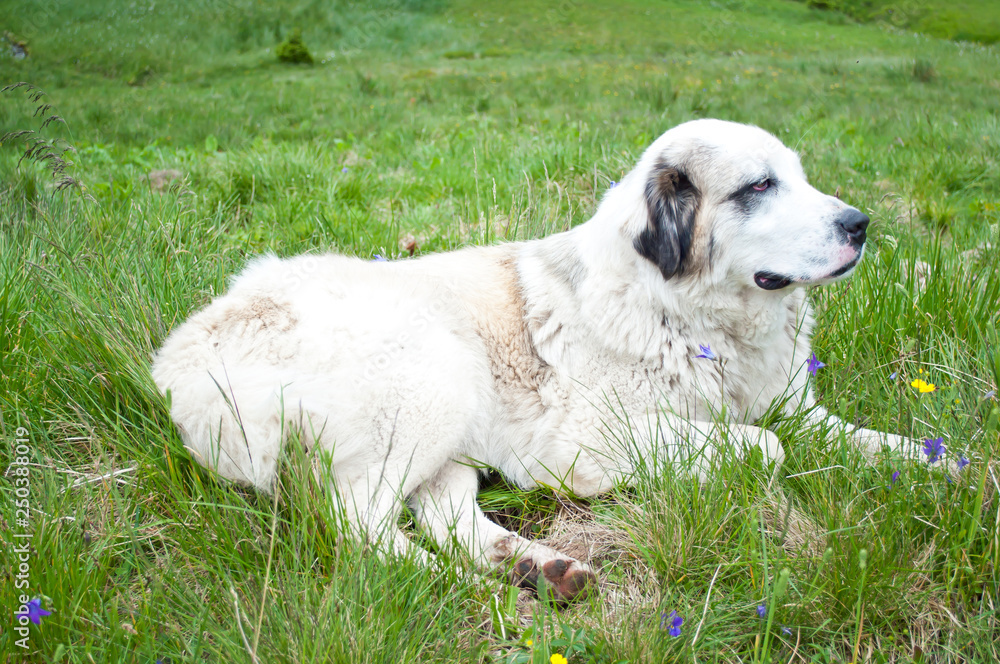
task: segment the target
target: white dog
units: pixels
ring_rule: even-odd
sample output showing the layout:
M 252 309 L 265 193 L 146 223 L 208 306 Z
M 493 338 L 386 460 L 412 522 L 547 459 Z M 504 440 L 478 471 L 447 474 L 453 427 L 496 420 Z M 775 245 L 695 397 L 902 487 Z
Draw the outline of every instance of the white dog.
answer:
M 480 247 L 400 262 L 375 262 L 335 255 L 258 258 L 235 280 L 231 289 L 174 331 L 154 359 L 153 376 L 160 389 L 171 394 L 172 416 L 195 458 L 224 477 L 270 489 L 286 432 L 295 427 L 308 447 L 317 450 L 349 521 L 368 537 L 401 551 L 412 545 L 396 525 L 403 502 L 410 501 L 421 528 L 443 546 L 457 540 L 482 567 L 505 567 L 522 586 L 544 584 L 565 601 L 584 593 L 595 577 L 585 564 L 515 535 L 486 519 L 476 503 L 479 468 L 490 465 L 521 486 L 546 485 L 584 497 L 604 492 L 631 473 L 642 458 L 694 461 L 696 472 L 706 472 L 714 455 L 760 448 L 766 461 L 781 464 L 783 449 L 774 433 L 751 425 L 776 402 L 789 412 L 814 406 L 807 379 L 812 321 L 804 287 L 847 277 L 862 257 L 869 217 L 808 185 L 796 154 L 760 128 L 702 119 L 678 126 L 657 139 L 621 183 L 608 191 L 592 219 L 568 232 L 529 242 Z M 809 417 L 853 438 L 867 451 L 902 446 L 904 438 L 848 426 L 815 406 Z

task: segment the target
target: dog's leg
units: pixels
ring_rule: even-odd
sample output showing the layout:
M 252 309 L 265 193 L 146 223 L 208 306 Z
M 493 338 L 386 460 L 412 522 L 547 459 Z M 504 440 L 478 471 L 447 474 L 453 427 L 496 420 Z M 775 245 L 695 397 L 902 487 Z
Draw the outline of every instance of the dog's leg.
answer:
M 417 546 L 401 531 L 398 525 L 403 503 L 401 496 L 402 479 L 385 475 L 376 468 L 352 476 L 342 471 L 330 482 L 336 504 L 335 508 L 355 536 L 368 541 L 380 552 L 412 557 L 419 561 L 428 562 L 433 558 L 428 552 Z
M 777 434 L 763 428 L 751 425 L 737 424 L 730 424 L 725 435 L 730 442 L 731 447 L 734 440 L 737 444 L 735 448 L 740 459 L 747 451 L 757 448 L 762 452 L 762 462 L 766 469 L 773 462 L 775 471 L 779 469 L 785 458 L 783 447 Z
M 659 434 L 660 444 L 667 454 L 667 458 L 674 466 L 695 476 L 703 483 L 707 481 L 716 464 L 715 457 L 724 454 L 742 460 L 756 448 L 760 451 L 765 470 L 773 464 L 774 473 L 780 468 L 785 456 L 781 442 L 777 435 L 766 429 L 751 425 L 727 422 L 688 421 L 682 418 L 669 417 L 659 422 Z
M 485 570 L 503 569 L 513 584 L 538 590 L 544 585 L 556 600 L 567 601 L 582 598 L 596 583 L 596 576 L 588 565 L 548 547 L 529 541 L 505 529 L 486 518 L 477 504 L 478 474 L 475 468 L 452 460 L 431 480 L 423 484 L 415 495 L 415 507 L 418 523 L 443 548 L 456 545 L 469 554 L 476 565 Z
M 828 441 L 835 442 L 842 435 L 859 446 L 866 456 L 873 457 L 886 450 L 891 454 L 912 460 L 920 460 L 919 443 L 911 439 L 894 434 L 854 426 L 835 415 L 831 415 L 822 406 L 817 406 L 809 411 L 809 420 L 812 424 L 826 427 Z
M 624 418 L 603 430 L 597 443 L 584 445 L 574 440 L 549 442 L 536 448 L 532 457 L 523 459 L 530 480 L 542 486 L 553 487 L 579 497 L 590 497 L 609 491 L 615 486 L 627 482 L 638 472 L 656 473 L 667 466 L 707 484 L 718 463 L 718 457 L 742 460 L 753 450 L 759 450 L 764 469 L 772 467 L 775 473 L 784 461 L 784 452 L 778 435 L 761 427 L 729 422 L 691 421 L 675 415 L 660 413 L 655 420 L 642 425 L 639 417 Z

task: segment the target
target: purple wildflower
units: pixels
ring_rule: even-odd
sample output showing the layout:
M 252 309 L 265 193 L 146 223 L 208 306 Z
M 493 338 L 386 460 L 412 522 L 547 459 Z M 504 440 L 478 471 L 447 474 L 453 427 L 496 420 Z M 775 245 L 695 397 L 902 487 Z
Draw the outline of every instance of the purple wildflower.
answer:
M 960 455 L 957 462 L 958 470 L 960 471 L 966 466 L 970 464 L 970 460 L 965 457 Z
M 898 480 L 900 475 L 900 471 L 897 470 L 892 473 L 891 480 L 891 484 L 895 484 Z
M 375 254 L 371 262 L 388 262 L 387 259 L 382 256 L 378 254 Z
M 766 617 L 767 612 L 766 605 L 762 604 L 763 605 L 758 605 L 756 610 L 759 617 L 762 618 Z
M 697 358 L 707 359 L 713 361 L 717 359 L 717 357 L 711 349 L 709 344 L 699 344 L 699 348 L 701 352 L 694 356 Z
M 661 614 L 661 629 L 665 627 L 669 621 L 670 626 L 668 633 L 673 637 L 678 637 L 681 633 L 681 627 L 684 621 L 682 617 L 672 610 L 668 615 L 665 611 Z
M 826 366 L 824 363 L 819 360 L 814 352 L 813 352 L 811 356 L 807 362 L 807 370 L 811 375 L 816 376 L 817 371 L 822 368 Z
M 923 452 L 928 458 L 928 463 L 931 464 L 936 463 L 945 452 L 946 448 L 943 444 L 943 437 L 932 439 L 925 439 Z
M 346 166 L 342 168 L 341 172 L 343 173 L 347 173 L 349 169 Z
M 668 633 L 673 637 L 679 637 L 681 633 L 681 627 L 683 623 L 683 618 L 675 614 L 671 621 L 671 627 Z
M 782 633 L 786 635 L 787 636 L 791 636 L 792 634 L 792 630 L 788 627 L 783 625 L 781 628 Z
M 889 377 L 890 380 L 895 380 L 898 374 L 897 372 L 892 372 Z
M 34 598 L 26 603 L 23 607 L 21 613 L 16 614 L 16 617 L 20 618 L 25 616 L 34 624 L 39 625 L 42 617 L 51 615 L 52 613 L 41 608 L 41 602 L 40 598 Z
M 618 183 L 614 181 L 611 181 L 609 185 L 609 188 L 613 188 L 617 186 Z

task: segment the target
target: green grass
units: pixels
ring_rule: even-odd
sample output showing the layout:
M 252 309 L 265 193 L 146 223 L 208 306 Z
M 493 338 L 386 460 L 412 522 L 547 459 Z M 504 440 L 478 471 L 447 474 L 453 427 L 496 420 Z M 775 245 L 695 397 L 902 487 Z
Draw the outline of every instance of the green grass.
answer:
M 860 21 L 876 21 L 898 27 L 917 31 L 940 38 L 994 44 L 1000 40 L 1000 6 L 990 0 L 962 0 L 946 3 L 933 0 L 911 0 L 904 2 L 889 0 L 804 0 L 809 6 L 842 12 Z
M 72 143 L 70 174 L 84 187 L 57 192 L 46 163 L 19 162 L 21 140 L 0 145 L 0 403 L 3 467 L 14 461 L 16 427 L 29 430 L 31 529 L 30 588 L 54 614 L 31 630 L 27 655 L 9 627 L 0 632 L 0 660 L 80 662 L 247 662 L 254 648 L 265 662 L 547 661 L 557 651 L 573 662 L 780 661 L 992 662 L 1000 650 L 998 439 L 998 347 L 1000 180 L 996 49 L 865 25 L 794 2 L 473 3 L 181 2 L 7 2 L 8 29 L 30 46 L 27 60 L 0 59 L 0 77 L 37 84 L 67 124 L 51 123 L 40 134 Z M 277 500 L 217 480 L 189 460 L 148 374 L 150 355 L 175 325 L 226 287 L 226 279 L 258 252 L 337 251 L 402 257 L 410 237 L 416 254 L 553 232 L 587 220 L 602 193 L 662 130 L 699 116 L 761 124 L 799 151 L 813 184 L 869 212 L 873 220 L 869 255 L 852 281 L 812 293 L 820 319 L 814 347 L 828 366 L 816 378 L 822 403 L 846 419 L 920 438 L 937 436 L 973 462 L 951 483 L 935 468 L 863 461 L 847 444 L 828 446 L 790 421 L 776 423 L 789 457 L 777 482 L 740 465 L 723 465 L 706 486 L 653 464 L 629 487 L 586 503 L 494 484 L 480 502 L 505 526 L 568 548 L 586 540 L 602 577 L 601 594 L 560 611 L 489 579 L 459 574 L 449 560 L 435 567 L 379 559 L 341 532 L 300 458 L 287 460 Z M 39 129 L 35 108 L 22 89 L 0 95 L 0 129 Z M 316 60 L 313 67 L 278 65 L 274 47 L 296 27 Z M 17 542 L 14 473 L 0 481 L 5 552 Z M 659 616 L 674 609 L 685 618 L 682 637 L 669 638 Z M 10 578 L 0 589 L 0 604 L 16 612 L 19 594 Z M 158 189 L 151 171 L 178 170 L 175 184 Z M 908 384 L 919 376 L 939 387 L 921 397 Z M 785 595 L 771 600 L 782 568 L 790 570 Z M 763 600 L 771 612 L 763 622 L 755 610 Z

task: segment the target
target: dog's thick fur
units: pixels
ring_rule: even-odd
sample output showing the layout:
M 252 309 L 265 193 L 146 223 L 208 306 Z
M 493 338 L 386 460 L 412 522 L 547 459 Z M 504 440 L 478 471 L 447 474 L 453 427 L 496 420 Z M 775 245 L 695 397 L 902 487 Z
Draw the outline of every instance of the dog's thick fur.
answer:
M 335 255 L 256 259 L 235 281 L 232 288 L 173 332 L 155 358 L 153 375 L 160 390 L 171 392 L 173 417 L 196 460 L 228 478 L 270 489 L 285 432 L 297 426 L 308 446 L 320 450 L 347 517 L 364 535 L 402 551 L 412 546 L 395 525 L 403 501 L 411 501 L 420 526 L 441 545 L 458 540 L 483 568 L 508 566 L 515 581 L 529 586 L 544 582 L 562 599 L 580 595 L 595 578 L 585 564 L 517 536 L 486 519 L 476 504 L 478 467 L 490 465 L 521 486 L 548 485 L 585 496 L 603 492 L 630 473 L 642 457 L 695 460 L 695 472 L 707 472 L 713 454 L 760 448 L 766 461 L 780 464 L 784 454 L 777 436 L 752 424 L 776 402 L 789 412 L 809 407 L 810 417 L 852 437 L 864 448 L 899 447 L 904 439 L 845 425 L 814 405 L 807 379 L 812 321 L 804 287 L 847 277 L 862 256 L 867 216 L 808 185 L 796 155 L 763 129 L 704 119 L 669 130 L 647 149 L 635 169 L 606 194 L 593 218 L 573 230 L 535 241 L 479 247 L 407 261 L 375 262 Z

